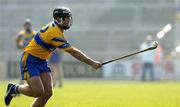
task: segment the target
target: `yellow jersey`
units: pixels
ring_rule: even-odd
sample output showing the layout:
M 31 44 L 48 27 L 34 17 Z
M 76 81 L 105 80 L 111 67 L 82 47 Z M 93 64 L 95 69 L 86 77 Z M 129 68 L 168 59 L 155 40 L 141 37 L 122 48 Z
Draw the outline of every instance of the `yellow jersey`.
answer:
M 40 31 L 38 31 L 32 40 L 25 49 L 24 51 L 32 55 L 41 59 L 48 59 L 53 51 L 57 48 L 58 48 L 65 51 L 72 48 L 70 44 L 69 44 L 65 38 L 63 33 L 61 29 L 60 28 L 59 24 L 55 21 L 54 22 L 50 22 L 50 23 L 43 27 L 42 28 Z
M 20 31 L 17 37 L 17 42 L 21 43 L 22 44 L 22 48 L 25 48 L 32 39 L 36 33 L 36 32 L 34 29 L 31 33 L 27 33 L 25 30 L 21 30 L 23 31 Z

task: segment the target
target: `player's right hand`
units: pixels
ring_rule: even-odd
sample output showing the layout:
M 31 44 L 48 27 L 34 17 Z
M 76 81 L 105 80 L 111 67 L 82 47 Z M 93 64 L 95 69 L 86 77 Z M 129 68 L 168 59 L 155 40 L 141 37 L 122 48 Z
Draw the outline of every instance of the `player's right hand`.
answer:
M 94 69 L 97 69 L 101 67 L 102 67 L 102 66 L 101 62 L 97 61 L 93 61 L 95 62 L 91 65 Z

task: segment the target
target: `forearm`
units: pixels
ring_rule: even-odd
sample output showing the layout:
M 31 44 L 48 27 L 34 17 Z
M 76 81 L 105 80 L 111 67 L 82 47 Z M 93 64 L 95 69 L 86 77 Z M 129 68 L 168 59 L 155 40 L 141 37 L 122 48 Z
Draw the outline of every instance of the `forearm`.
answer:
M 24 48 L 23 45 L 23 43 L 21 39 L 22 36 L 20 35 L 19 34 L 16 38 L 16 44 L 17 48 L 21 49 Z
M 85 63 L 89 65 L 92 65 L 94 62 L 95 61 L 86 55 L 81 51 L 79 49 L 73 48 L 73 52 L 69 52 L 71 55 L 80 61 Z

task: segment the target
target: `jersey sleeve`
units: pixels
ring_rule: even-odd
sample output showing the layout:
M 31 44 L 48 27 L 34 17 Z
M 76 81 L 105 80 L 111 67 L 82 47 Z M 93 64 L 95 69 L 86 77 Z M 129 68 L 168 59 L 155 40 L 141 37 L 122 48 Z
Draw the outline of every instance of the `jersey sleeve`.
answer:
M 63 37 L 55 37 L 51 39 L 51 41 L 52 45 L 53 45 L 62 50 L 66 51 L 72 48 L 72 47 L 68 41 L 62 36 Z

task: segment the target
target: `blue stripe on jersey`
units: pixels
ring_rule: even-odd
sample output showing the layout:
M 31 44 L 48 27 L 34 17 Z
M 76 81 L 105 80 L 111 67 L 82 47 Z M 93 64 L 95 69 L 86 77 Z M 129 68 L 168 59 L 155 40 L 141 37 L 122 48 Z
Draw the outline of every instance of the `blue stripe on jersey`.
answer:
M 52 23 L 52 27 L 55 27 L 55 25 L 56 24 Z
M 53 38 L 52 41 L 61 42 L 67 43 L 67 41 L 59 38 Z
M 66 44 L 63 44 L 57 47 L 60 48 L 67 48 L 71 46 L 69 43 L 64 43 Z
M 45 29 L 41 29 L 40 32 L 43 33 L 47 31 L 49 27 L 48 25 Z
M 45 49 L 50 51 L 51 52 L 55 50 L 56 48 L 56 47 L 44 42 L 38 33 L 34 36 L 34 38 L 35 42 L 39 45 Z

